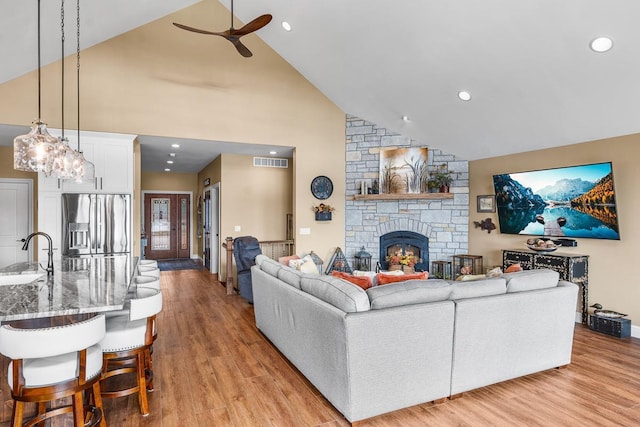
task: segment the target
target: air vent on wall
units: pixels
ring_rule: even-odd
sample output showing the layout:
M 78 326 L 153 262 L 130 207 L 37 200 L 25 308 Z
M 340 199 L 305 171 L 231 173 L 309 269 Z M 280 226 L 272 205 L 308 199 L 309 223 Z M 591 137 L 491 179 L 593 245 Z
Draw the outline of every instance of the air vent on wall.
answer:
M 284 158 L 275 158 L 253 157 L 253 167 L 263 167 L 284 168 L 288 168 L 288 159 Z

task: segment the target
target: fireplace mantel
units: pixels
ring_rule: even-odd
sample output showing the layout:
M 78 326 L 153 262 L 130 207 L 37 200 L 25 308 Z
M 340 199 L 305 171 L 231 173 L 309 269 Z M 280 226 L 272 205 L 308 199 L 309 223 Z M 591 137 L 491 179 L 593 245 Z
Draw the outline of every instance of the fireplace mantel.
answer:
M 373 200 L 371 201 L 380 200 L 409 200 L 432 199 L 454 199 L 454 193 L 421 193 L 417 194 L 413 193 L 414 194 L 377 194 L 359 195 L 355 195 L 351 196 L 351 200 Z

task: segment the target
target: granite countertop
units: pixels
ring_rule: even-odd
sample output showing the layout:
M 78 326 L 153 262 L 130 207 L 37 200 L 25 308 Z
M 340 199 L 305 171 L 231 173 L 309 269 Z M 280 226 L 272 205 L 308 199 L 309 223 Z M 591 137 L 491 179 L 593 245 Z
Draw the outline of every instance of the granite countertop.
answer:
M 42 276 L 29 283 L 11 284 L 8 278 L 0 287 L 0 321 L 18 320 L 102 312 L 121 309 L 123 308 L 129 286 L 137 270 L 138 258 L 128 255 L 114 255 L 98 257 L 66 257 L 54 262 L 54 276 L 47 276 L 45 271 L 39 269 L 36 262 L 19 263 L 0 269 L 0 276 L 14 275 L 41 272 Z

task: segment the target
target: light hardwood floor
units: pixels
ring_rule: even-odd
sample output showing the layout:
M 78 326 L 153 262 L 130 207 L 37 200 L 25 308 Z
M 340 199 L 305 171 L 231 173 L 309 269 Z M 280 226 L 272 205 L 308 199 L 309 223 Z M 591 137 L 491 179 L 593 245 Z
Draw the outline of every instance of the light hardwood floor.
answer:
M 251 306 L 238 296 L 227 296 L 223 287 L 206 272 L 185 270 L 164 272 L 161 278 L 164 306 L 159 318 L 159 337 L 154 347 L 155 391 L 150 394 L 150 416 L 139 416 L 137 401 L 134 396 L 105 401 L 107 419 L 110 426 L 123 427 L 152 426 L 237 426 L 347 426 L 348 422 L 317 391 L 256 329 Z M 423 404 L 367 420 L 361 426 L 383 426 L 636 426 L 640 425 L 640 339 L 619 339 L 596 333 L 577 325 L 572 363 L 564 369 L 554 369 L 465 393 L 461 398 L 438 404 Z M 4 414 L 10 404 L 3 384 Z M 0 422 L 0 427 L 8 426 L 9 422 Z

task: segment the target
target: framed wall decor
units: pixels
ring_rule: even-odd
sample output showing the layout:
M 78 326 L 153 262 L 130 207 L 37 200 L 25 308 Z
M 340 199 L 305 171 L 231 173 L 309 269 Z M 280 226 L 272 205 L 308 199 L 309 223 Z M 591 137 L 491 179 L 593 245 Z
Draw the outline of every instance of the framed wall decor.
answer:
M 496 213 L 495 195 L 477 195 L 477 213 Z

